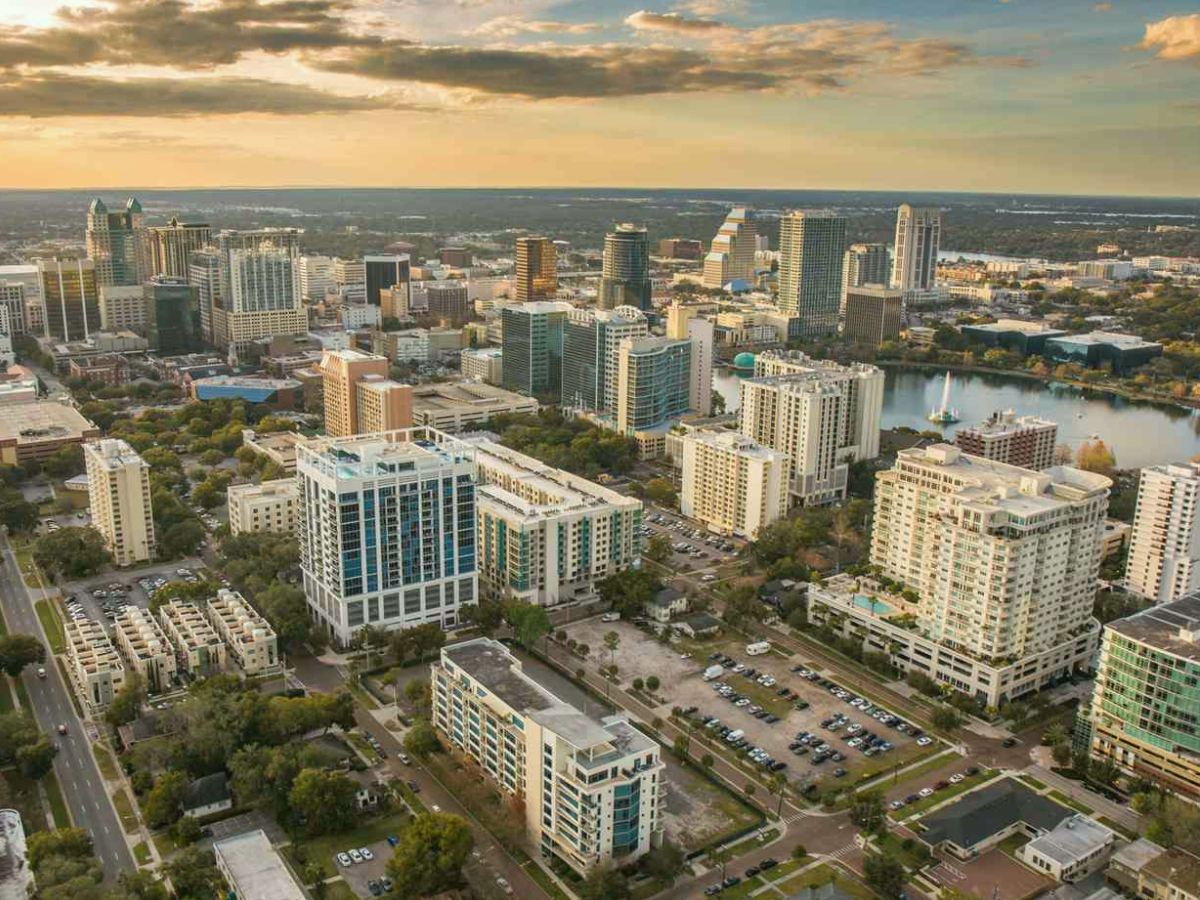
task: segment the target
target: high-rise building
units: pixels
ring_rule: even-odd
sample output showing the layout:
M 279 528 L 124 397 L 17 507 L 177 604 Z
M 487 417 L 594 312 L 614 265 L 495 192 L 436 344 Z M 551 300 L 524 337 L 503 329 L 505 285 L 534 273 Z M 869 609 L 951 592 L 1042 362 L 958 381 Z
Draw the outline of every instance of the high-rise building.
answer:
M 1130 778 L 1154 780 L 1159 786 L 1194 800 L 1200 797 L 1200 738 L 1195 723 L 1200 717 L 1200 631 L 1200 596 L 1195 595 L 1159 605 L 1105 625 L 1092 697 L 1076 724 L 1076 736 L 1083 732 L 1090 755 L 1115 762 Z
M 1158 603 L 1169 603 L 1200 591 L 1200 524 L 1197 520 L 1197 502 L 1200 498 L 1200 464 L 1193 462 L 1149 467 L 1141 469 L 1137 503 L 1125 575 L 1125 584 L 1130 591 Z
M 601 309 L 614 309 L 620 306 L 630 306 L 642 310 L 650 310 L 652 291 L 649 260 L 649 237 L 646 229 L 629 223 L 617 225 L 616 231 L 606 234 L 603 257 L 602 274 L 599 290 L 598 304 Z
M 297 479 L 302 503 L 297 528 L 305 592 L 313 618 L 339 646 L 354 641 L 365 624 L 392 630 L 433 622 L 445 628 L 459 623 L 461 607 L 477 602 L 475 463 L 471 447 L 432 429 L 415 429 L 365 437 L 318 439 L 297 447 Z
M 148 245 L 143 213 L 138 199 L 130 197 L 123 211 L 111 212 L 99 198 L 94 199 L 88 209 L 86 228 L 87 257 L 94 262 L 97 286 L 112 285 L 137 285 L 142 283 L 149 274 Z
M 197 289 L 197 299 L 200 315 L 200 328 L 202 341 L 210 345 L 215 344 L 214 315 L 216 310 L 221 309 L 220 254 L 216 248 L 209 247 L 192 253 L 190 259 L 188 281 Z
M 850 246 L 844 254 L 843 263 L 842 295 L 844 308 L 846 294 L 849 288 L 870 285 L 889 286 L 891 275 L 891 256 L 887 245 L 876 243 L 858 243 Z
M 568 303 L 553 301 L 538 301 L 506 306 L 501 311 L 503 330 L 503 385 L 506 389 L 533 396 L 557 399 L 561 396 L 563 342 L 566 319 L 572 308 Z
M 442 265 L 454 268 L 465 268 L 470 267 L 473 263 L 473 252 L 466 248 L 460 247 L 447 247 L 439 249 L 439 257 Z
M 1008 409 L 994 414 L 981 424 L 959 429 L 955 436 L 955 443 L 964 453 L 1027 469 L 1044 470 L 1054 465 L 1054 460 L 1058 426 L 1055 422 L 1033 416 L 1016 417 L 1014 410 Z
M 517 302 L 553 300 L 557 293 L 557 252 L 554 242 L 548 238 L 537 236 L 526 236 L 516 239 L 513 294 Z
M 464 322 L 473 317 L 474 306 L 469 297 L 469 291 L 466 283 L 461 281 L 429 285 L 425 290 L 426 307 L 429 315 L 434 318 L 445 321 Z
M 546 607 L 594 596 L 599 582 L 636 564 L 640 554 L 641 502 L 586 479 L 546 465 L 535 459 L 485 439 L 470 439 L 478 468 L 478 554 L 481 592 L 497 600 L 510 596 Z
M 674 238 L 660 239 L 658 250 L 658 256 L 669 259 L 699 260 L 704 251 L 702 242 L 697 240 Z
M 755 363 L 755 377 L 741 382 L 741 433 L 764 446 L 785 453 L 790 466 L 789 488 L 795 502 L 808 505 L 836 502 L 845 497 L 851 463 L 878 457 L 885 376 L 880 368 L 864 364 L 841 365 L 831 361 L 814 360 L 799 352 L 760 354 Z
M 409 257 L 404 255 L 382 256 L 364 256 L 365 299 L 368 304 L 379 307 L 381 303 L 380 291 L 387 288 L 408 290 L 411 282 Z
M 313 303 L 322 302 L 328 292 L 335 289 L 336 285 L 334 274 L 334 259 L 327 256 L 306 255 L 298 257 L 297 264 L 301 296 L 306 300 Z
M 692 341 L 692 362 L 690 406 L 700 416 L 706 417 L 712 414 L 712 377 L 715 346 L 715 327 L 712 321 L 699 315 L 694 307 L 682 306 L 677 302 L 668 309 L 666 337 L 678 340 L 688 339 Z
M 755 541 L 760 530 L 786 515 L 788 507 L 788 460 L 785 454 L 761 446 L 742 435 L 726 431 L 715 432 L 697 431 L 682 437 L 681 484 L 681 512 L 686 517 L 699 520 L 712 530 L 725 535 L 736 535 Z
M 931 290 L 935 284 L 942 218 L 942 210 L 935 208 L 916 208 L 904 203 L 898 210 L 896 230 L 894 263 L 891 286 L 906 292 Z
M 42 293 L 45 310 L 44 329 L 46 336 L 52 336 L 64 341 L 86 340 L 93 331 L 100 331 L 100 316 L 95 265 L 92 259 L 45 259 L 37 261 L 42 278 Z
M 32 325 L 34 308 L 40 309 L 43 323 L 44 317 L 42 275 L 37 265 L 29 264 L 0 266 L 0 303 L 9 309 L 10 326 L 13 336 L 29 333 L 39 333 Z
M 254 343 L 264 338 L 305 333 L 308 329 L 308 318 L 301 301 L 295 262 L 295 250 L 276 248 L 267 242 L 254 249 L 231 249 L 222 260 L 229 273 L 228 292 L 223 282 L 221 309 L 213 310 L 214 342 L 239 357 L 251 352 Z
M 802 338 L 810 340 L 836 334 L 842 290 L 842 275 L 846 228 L 846 220 L 831 211 L 801 210 L 788 213 L 781 219 L 777 306 L 782 311 L 800 319 L 799 333 Z
M 357 303 L 366 302 L 366 269 L 364 259 L 347 259 L 337 258 L 334 260 L 333 275 L 335 287 L 345 301 Z
M 180 355 L 197 352 L 201 349 L 202 341 L 198 288 L 184 279 L 156 275 L 142 286 L 146 316 L 146 333 L 151 349 L 164 356 Z
M 877 284 L 869 284 L 852 287 L 847 290 L 844 310 L 845 318 L 843 333 L 846 338 L 865 343 L 877 345 L 900 338 L 904 296 L 901 290 L 887 288 Z
M 208 223 L 180 223 L 177 217 L 172 217 L 166 226 L 156 226 L 147 229 L 149 246 L 150 270 L 147 276 L 154 275 L 185 279 L 189 278 L 192 253 L 202 250 L 212 243 L 212 230 Z
M 690 340 L 675 340 L 663 337 L 647 337 L 622 340 L 619 347 L 617 413 L 617 428 L 620 433 L 631 436 L 663 426 L 672 419 L 680 417 L 690 409 L 692 344 Z
M 408 428 L 412 423 L 412 392 L 410 387 L 389 380 L 390 363 L 386 357 L 353 350 L 325 350 L 320 365 L 323 381 L 325 433 L 331 437 L 346 437 Z
M 100 532 L 116 566 L 125 566 L 152 559 L 156 544 L 149 478 L 149 466 L 123 439 L 105 439 L 83 444 L 89 491 L 89 502 L 93 526 Z
M 712 242 L 710 252 L 705 259 L 702 283 L 707 288 L 723 288 L 729 281 L 753 279 L 755 271 L 755 255 L 757 248 L 757 216 L 753 209 L 744 206 L 733 208 L 720 227 Z
M 434 726 L 454 746 L 479 763 L 491 785 L 522 801 L 528 842 L 583 876 L 601 867 L 629 865 L 661 842 L 666 774 L 660 746 L 620 716 L 609 716 L 597 721 L 555 696 L 522 672 L 521 664 L 503 644 L 486 637 L 442 647 L 440 662 L 432 667 Z
M 131 285 L 113 286 L 99 287 L 100 326 L 105 332 L 131 331 L 139 335 L 145 336 L 147 332 L 147 303 L 143 285 Z
M 573 309 L 568 312 L 564 327 L 562 371 L 562 404 L 573 408 L 589 410 L 611 410 L 616 408 L 618 392 L 619 349 L 622 340 L 648 336 L 649 326 L 642 312 L 632 307 L 622 307 L 615 310 Z

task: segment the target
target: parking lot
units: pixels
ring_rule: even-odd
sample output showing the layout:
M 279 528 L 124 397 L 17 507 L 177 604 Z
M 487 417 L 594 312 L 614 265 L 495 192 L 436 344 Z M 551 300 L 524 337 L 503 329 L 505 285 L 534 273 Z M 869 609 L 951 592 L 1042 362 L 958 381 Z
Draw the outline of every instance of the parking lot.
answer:
M 668 512 L 654 509 L 648 511 L 644 517 L 643 538 L 648 542 L 654 535 L 665 535 L 672 543 L 672 555 L 667 564 L 677 571 L 682 571 L 685 566 L 706 568 L 722 564 L 735 558 L 743 542 L 738 539 L 712 534 L 695 523 Z
M 370 883 L 375 883 L 380 893 L 390 887 L 389 880 L 380 884 L 386 877 L 386 864 L 393 854 L 393 848 L 386 839 L 360 848 L 347 848 L 334 859 L 334 864 L 352 890 L 360 897 L 367 897 L 380 895 L 371 890 Z M 370 854 L 370 859 L 364 858 L 363 850 Z M 354 854 L 358 856 L 357 860 L 353 859 Z
M 658 677 L 661 714 L 666 715 L 676 706 L 692 712 L 697 721 L 714 716 L 718 724 L 703 723 L 712 744 L 731 757 L 739 750 L 761 750 L 763 759 L 785 766 L 778 770 L 796 785 L 843 783 L 849 786 L 864 775 L 887 772 L 943 749 L 939 743 L 913 727 L 917 734 L 907 733 L 908 723 L 885 720 L 889 714 L 846 691 L 842 697 L 832 693 L 837 687 L 817 671 L 804 678 L 805 660 L 774 652 L 748 657 L 744 641 L 721 639 L 708 642 L 680 641 L 666 647 L 628 622 L 604 623 L 594 619 L 568 627 L 569 636 L 594 648 L 589 660 L 594 667 L 616 663 L 621 684 L 628 687 L 635 678 Z M 720 668 L 720 675 L 706 682 L 704 670 L 721 662 L 712 655 L 722 654 L 731 660 Z M 602 638 L 610 630 L 621 636 L 617 649 L 610 654 Z M 722 728 L 738 733 L 739 749 L 720 738 Z M 818 762 L 821 747 L 827 744 L 831 752 Z M 813 735 L 802 744 L 796 739 L 803 734 Z
M 68 607 L 68 616 L 76 609 L 70 604 L 77 604 L 78 612 L 82 617 L 111 623 L 125 606 L 135 606 L 145 609 L 149 607 L 150 597 L 159 589 L 173 583 L 198 583 L 204 573 L 200 565 L 184 561 L 176 566 L 130 573 L 110 572 L 85 581 L 69 584 L 64 589 L 64 602 Z

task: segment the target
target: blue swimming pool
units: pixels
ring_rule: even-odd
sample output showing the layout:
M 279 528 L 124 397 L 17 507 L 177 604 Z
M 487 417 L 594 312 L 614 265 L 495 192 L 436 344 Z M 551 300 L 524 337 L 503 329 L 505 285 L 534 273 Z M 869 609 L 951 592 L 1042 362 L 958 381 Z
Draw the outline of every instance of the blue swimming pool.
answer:
M 854 600 L 854 605 L 859 608 L 870 611 L 878 615 L 887 615 L 894 612 L 893 608 L 889 605 L 881 601 L 874 600 L 864 595 L 855 595 Z

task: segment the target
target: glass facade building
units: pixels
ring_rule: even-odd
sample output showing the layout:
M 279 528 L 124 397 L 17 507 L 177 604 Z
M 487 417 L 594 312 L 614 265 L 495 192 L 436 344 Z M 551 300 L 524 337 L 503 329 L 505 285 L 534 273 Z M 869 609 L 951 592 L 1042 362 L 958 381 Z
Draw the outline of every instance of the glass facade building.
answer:
M 502 312 L 503 336 L 503 387 L 508 390 L 557 402 L 561 395 L 564 329 L 567 315 L 572 308 L 568 303 L 540 301 L 505 307 Z
M 689 410 L 692 341 L 664 338 L 643 338 L 623 341 L 620 348 L 619 366 L 618 429 L 622 434 L 630 435 L 662 426 L 669 420 L 680 416 Z
M 782 312 L 800 317 L 801 336 L 807 340 L 836 334 L 842 294 L 846 220 L 831 211 L 792 211 L 781 219 L 778 306 Z
M 381 306 L 381 291 L 399 286 L 407 286 L 410 282 L 410 261 L 407 255 L 398 256 L 364 256 L 365 283 L 366 287 L 366 303 L 375 306 Z
M 143 286 L 146 309 L 148 337 L 151 349 L 163 355 L 183 355 L 201 350 L 202 338 L 198 288 L 182 278 L 155 277 Z
M 650 271 L 649 237 L 646 229 L 627 223 L 618 226 L 615 231 L 606 235 L 604 248 L 602 274 L 599 291 L 599 307 L 610 310 L 622 306 L 631 306 L 640 310 L 647 310 L 651 308 L 652 289 Z

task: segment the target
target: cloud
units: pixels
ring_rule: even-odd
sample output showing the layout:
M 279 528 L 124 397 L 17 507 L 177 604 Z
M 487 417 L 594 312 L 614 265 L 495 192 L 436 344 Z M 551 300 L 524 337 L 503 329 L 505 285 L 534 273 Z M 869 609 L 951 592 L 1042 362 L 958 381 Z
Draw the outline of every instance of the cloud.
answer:
M 1171 16 L 1146 25 L 1145 34 L 1139 48 L 1156 52 L 1156 56 L 1161 59 L 1174 61 L 1200 59 L 1200 14 Z
M 750 0 L 687 0 L 676 5 L 675 10 L 682 12 L 688 12 L 698 16 L 706 17 L 719 16 L 744 16 L 749 12 Z
M 359 97 L 342 96 L 304 86 L 242 77 L 180 78 L 114 78 L 65 74 L 47 71 L 28 75 L 0 76 L 0 117 L 25 116 L 36 118 L 64 116 L 145 117 L 181 117 L 251 113 L 290 115 L 362 110 L 397 107 L 390 95 Z
M 540 20 L 530 20 L 520 16 L 501 16 L 492 19 L 473 29 L 469 34 L 493 38 L 506 38 L 522 34 L 550 34 L 583 35 L 599 30 L 601 26 L 594 23 L 570 23 Z
M 710 36 L 717 34 L 732 34 L 738 30 L 733 27 L 709 18 L 694 18 L 678 13 L 655 13 L 642 10 L 629 15 L 625 20 L 625 24 L 638 31 L 670 33 L 680 35 Z
M 1099 13 L 1110 12 L 1113 8 L 1113 4 L 1110 2 L 1102 2 L 1092 5 L 1092 11 Z

